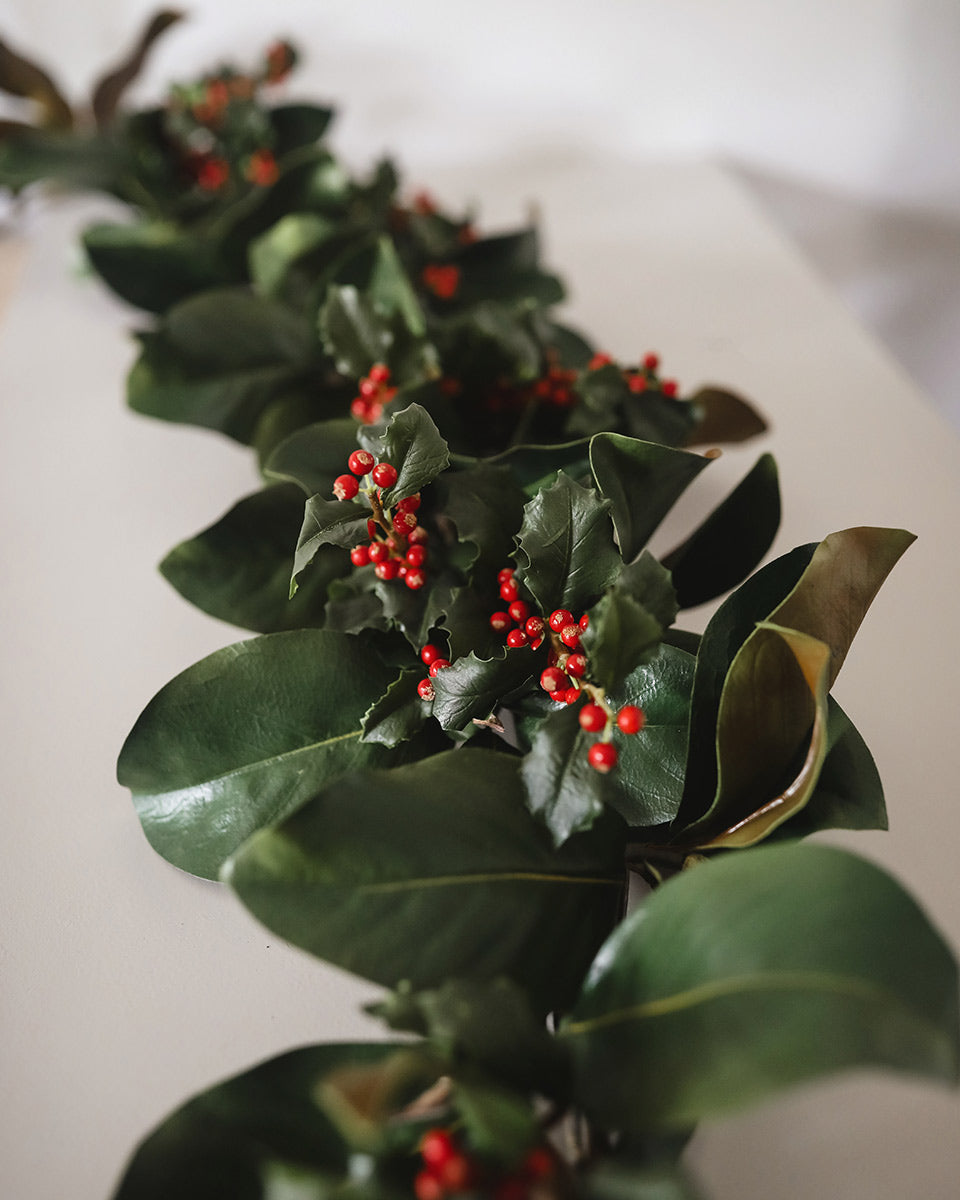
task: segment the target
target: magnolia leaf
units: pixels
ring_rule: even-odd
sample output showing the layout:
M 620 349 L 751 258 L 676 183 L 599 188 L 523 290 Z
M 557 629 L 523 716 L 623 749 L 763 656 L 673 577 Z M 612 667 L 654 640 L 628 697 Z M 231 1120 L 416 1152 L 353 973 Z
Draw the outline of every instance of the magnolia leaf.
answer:
M 752 577 L 723 604 L 706 629 L 698 657 L 684 798 L 678 818 L 678 827 L 689 826 L 711 811 L 710 824 L 723 808 L 723 826 L 728 827 L 774 798 L 772 779 L 787 783 L 786 775 L 809 730 L 813 714 L 808 701 L 798 702 L 803 690 L 795 667 L 784 666 L 783 652 L 771 650 L 770 677 L 762 683 L 774 711 L 762 713 L 763 738 L 746 725 L 726 741 L 722 753 L 717 735 L 723 693 L 741 647 L 751 638 L 762 637 L 761 645 L 774 646 L 754 626 L 760 620 L 823 641 L 831 652 L 823 686 L 830 689 L 855 634 L 881 584 L 914 537 L 905 531 L 861 527 L 832 534 L 816 547 L 806 547 L 775 561 Z M 738 812 L 731 800 L 720 801 L 719 777 L 738 780 L 736 788 L 745 807 Z M 730 687 L 748 693 L 757 683 L 743 674 Z M 793 684 L 780 692 L 777 677 L 780 671 L 792 672 Z M 743 660 L 753 673 L 755 660 L 748 651 Z M 716 757 L 704 749 L 717 740 Z
M 321 495 L 332 495 L 334 479 L 345 473 L 345 465 L 350 454 L 356 447 L 357 424 L 351 417 L 312 423 L 296 430 L 279 443 L 269 455 L 264 470 L 267 478 L 297 483 L 308 496 Z
M 338 633 L 313 629 L 271 634 L 222 649 L 186 670 L 164 687 L 144 710 L 124 744 L 118 764 L 118 781 L 130 789 L 147 838 L 162 857 L 195 874 L 215 879 L 224 860 L 256 830 L 282 819 L 326 783 L 354 767 L 388 761 L 386 749 L 360 742 L 364 712 L 386 691 L 396 672 L 385 665 L 367 643 Z
M 341 234 L 341 226 L 331 219 L 312 213 L 291 213 L 286 215 L 250 243 L 248 251 L 251 278 L 254 288 L 265 297 L 277 297 L 281 292 L 283 283 L 291 264 L 304 255 Z
M 326 500 L 319 496 L 313 496 L 307 500 L 298 542 L 296 548 L 289 585 L 289 594 L 292 599 L 298 590 L 302 573 L 314 560 L 322 546 L 337 546 L 348 549 L 368 540 L 367 523 L 371 518 L 371 510 L 362 504 L 336 500 Z
M 608 690 L 615 690 L 635 668 L 650 657 L 660 640 L 664 628 L 660 621 L 631 595 L 615 587 L 608 592 L 589 612 L 589 625 L 582 635 L 583 648 L 589 662 L 590 681 Z
M 210 290 L 186 300 L 169 311 L 160 327 L 171 350 L 187 359 L 199 370 L 213 372 L 248 369 L 282 363 L 302 364 L 310 361 L 316 353 L 315 339 L 307 321 L 283 306 L 258 295 L 245 286 Z
M 362 741 L 366 743 L 377 743 L 393 748 L 416 734 L 430 715 L 430 705 L 420 698 L 417 687 L 423 676 L 423 671 L 414 670 L 402 673 L 390 686 L 386 693 L 371 705 L 364 716 Z
M 303 496 L 294 484 L 282 484 L 263 489 L 243 499 L 215 524 L 171 550 L 160 565 L 161 572 L 178 592 L 204 612 L 238 626 L 263 633 L 322 625 L 328 583 L 353 569 L 344 550 L 330 546 L 319 547 L 304 585 L 292 600 L 288 597 L 293 548 L 303 520 Z
M 250 911 L 271 930 L 325 960 L 390 988 L 407 979 L 414 989 L 435 988 L 454 975 L 478 981 L 504 975 L 527 990 L 539 1011 L 568 1004 L 591 958 L 616 919 L 623 887 L 620 827 L 605 825 L 555 851 L 537 823 L 524 809 L 516 758 L 499 752 L 466 748 L 386 771 L 355 774 L 326 786 L 282 825 L 254 836 L 233 858 L 223 874 Z
M 688 444 L 709 445 L 720 443 L 739 443 L 767 431 L 767 424 L 763 417 L 743 398 L 727 390 L 716 387 L 705 387 L 689 397 L 689 402 L 697 417 L 696 423 L 687 438 Z
M 560 471 L 555 483 L 526 504 L 516 554 L 518 564 L 517 577 L 531 593 L 541 612 L 547 614 L 559 607 L 581 611 L 592 604 L 615 579 L 622 565 L 613 538 L 609 501 L 601 499 L 592 488 L 584 488 Z
M 439 672 L 433 679 L 435 694 L 432 713 L 443 729 L 450 731 L 462 730 L 474 719 L 486 719 L 513 693 L 530 686 L 543 668 L 542 656 L 536 656 L 529 646 L 517 649 L 502 649 L 490 659 L 481 659 L 472 651 Z
M 627 1132 L 685 1127 L 753 1103 L 786 1086 L 846 1068 L 879 1065 L 955 1083 L 958 1069 L 957 971 L 951 953 L 914 901 L 881 869 L 840 850 L 808 844 L 793 844 L 722 857 L 681 873 L 656 890 L 610 937 L 599 953 L 582 992 L 560 1034 L 575 1059 L 575 1100 L 604 1128 Z M 657 1086 L 637 1087 L 637 1079 L 657 1080 Z
M 418 492 L 449 466 L 449 455 L 446 443 L 429 414 L 419 404 L 411 404 L 393 416 L 381 440 L 381 448 L 378 457 L 394 466 L 398 472 L 397 483 L 383 491 L 382 499 L 385 507 L 393 506 L 397 502 Z
M 39 125 L 44 128 L 59 130 L 69 130 L 73 124 L 73 114 L 62 93 L 49 75 L 37 64 L 15 52 L 4 41 L 0 40 L 0 91 L 32 101 L 39 107 L 40 113 Z
M 610 433 L 599 433 L 590 441 L 590 462 L 599 490 L 609 501 L 622 557 L 628 562 L 636 557 L 679 497 L 710 460 L 690 452 Z
M 677 447 L 685 446 L 696 421 L 696 409 L 688 401 L 664 395 L 661 391 L 644 392 L 637 396 L 631 395 L 622 410 L 622 422 L 629 436 L 643 441 Z
M 687 608 L 706 602 L 735 586 L 754 570 L 769 549 L 779 526 L 781 511 L 777 466 L 771 454 L 764 454 L 734 490 L 685 541 L 663 558 L 663 564 L 672 574 L 680 608 Z
M 377 315 L 354 286 L 331 286 L 319 316 L 320 335 L 325 351 L 332 357 L 339 373 L 355 379 L 365 376 L 373 364 L 384 361 L 393 340 L 393 335 L 386 321 Z
M 294 1162 L 325 1190 L 346 1180 L 351 1149 L 333 1123 L 316 1104 L 316 1092 L 326 1078 L 339 1069 L 377 1065 L 404 1048 L 397 1043 L 316 1045 L 297 1049 L 263 1063 L 196 1096 L 169 1116 L 139 1145 L 125 1171 L 113 1200 L 210 1200 L 211 1196 L 261 1197 L 263 1172 L 276 1160 Z
M 185 14 L 175 10 L 159 10 L 151 17 L 136 44 L 117 68 L 101 77 L 93 89 L 91 101 L 92 110 L 97 126 L 102 129 L 114 121 L 121 98 L 127 89 L 141 73 L 152 46 L 170 27 L 182 19 Z
M 29 126 L 0 121 L 0 185 L 16 191 L 46 178 L 61 181 L 70 187 L 109 191 L 119 188 L 122 165 L 115 145 L 100 135 L 87 135 L 55 130 L 37 130 Z
M 196 294 L 227 283 L 225 268 L 218 263 L 214 246 L 165 222 L 153 221 L 127 225 L 113 224 L 97 224 L 85 230 L 81 238 L 87 258 L 106 284 L 122 299 L 136 307 L 158 314 Z

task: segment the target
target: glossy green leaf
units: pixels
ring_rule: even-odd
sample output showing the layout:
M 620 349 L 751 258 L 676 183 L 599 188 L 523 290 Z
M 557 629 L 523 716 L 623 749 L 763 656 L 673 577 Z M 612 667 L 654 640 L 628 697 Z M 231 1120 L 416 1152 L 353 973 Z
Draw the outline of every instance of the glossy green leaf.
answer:
M 591 605 L 615 579 L 622 565 L 613 537 L 609 501 L 601 499 L 593 488 L 584 488 L 560 471 L 553 486 L 542 490 L 525 506 L 516 555 L 517 577 L 529 591 L 541 611 L 546 614 L 561 606 L 578 612 Z
M 514 546 L 514 534 L 519 529 L 523 514 L 524 494 L 508 468 L 481 464 L 471 469 L 446 472 L 435 481 L 436 508 L 453 522 L 461 542 L 469 542 L 475 549 L 474 567 L 475 577 L 483 586 L 488 575 L 493 579 L 499 569 L 507 565 Z
M 289 595 L 293 598 L 299 589 L 301 576 L 312 564 L 323 547 L 334 546 L 349 549 L 360 543 L 369 541 L 366 524 L 371 517 L 371 509 L 359 503 L 326 499 L 321 496 L 313 496 L 307 500 L 298 541 L 295 549 L 289 586 Z
M 373 364 L 385 360 L 393 339 L 393 335 L 386 321 L 375 313 L 370 305 L 354 286 L 330 287 L 319 316 L 321 340 L 328 355 L 332 357 L 339 373 L 355 379 L 365 376 Z
M 519 1162 L 523 1154 L 539 1140 L 541 1129 L 529 1097 L 487 1080 L 454 1078 L 453 1102 L 469 1145 L 479 1154 L 511 1166 Z
M 433 715 L 445 730 L 455 731 L 463 729 L 474 719 L 487 719 L 502 701 L 509 698 L 513 692 L 530 687 L 544 667 L 543 656 L 536 656 L 529 646 L 517 649 L 504 648 L 488 659 L 480 659 L 474 651 L 457 660 L 434 676 L 435 699 L 433 703 Z
M 399 315 L 411 335 L 422 338 L 427 332 L 426 320 L 420 302 L 407 274 L 400 261 L 393 243 L 389 238 L 382 237 L 378 239 L 376 255 L 370 280 L 368 296 L 378 314 L 388 317 Z
M 530 751 L 522 761 L 521 771 L 530 811 L 543 821 L 557 845 L 561 845 L 573 834 L 590 828 L 603 811 L 604 778 L 588 764 L 587 751 L 597 736 L 587 734 L 581 729 L 578 719 L 579 706 L 564 706 L 549 713 L 533 737 Z
M 618 588 L 611 588 L 589 612 L 590 625 L 582 635 L 583 649 L 588 658 L 590 681 L 610 691 L 618 688 L 629 674 L 652 654 L 656 648 L 663 632 L 663 624 L 631 595 Z
M 410 404 L 392 417 L 381 440 L 381 449 L 378 457 L 394 466 L 398 472 L 397 482 L 391 487 L 384 490 L 382 498 L 385 507 L 393 506 L 400 500 L 417 493 L 435 479 L 450 463 L 447 445 L 429 414 L 419 404 Z
M 154 313 L 161 313 L 196 293 L 220 286 L 229 281 L 225 268 L 217 261 L 215 249 L 203 240 L 164 222 L 140 222 L 133 224 L 97 224 L 84 230 L 82 241 L 88 260 L 107 285 L 127 303 Z
M 353 570 L 351 574 L 331 583 L 328 589 L 328 599 L 325 611 L 325 627 L 343 633 L 358 634 L 370 631 L 386 631 L 391 626 L 384 613 L 382 600 L 374 589 L 376 581 L 373 566 Z
M 414 736 L 430 716 L 430 705 L 420 698 L 417 688 L 420 681 L 424 676 L 424 671 L 414 670 L 405 672 L 392 682 L 386 693 L 371 705 L 364 716 L 362 741 L 366 743 L 376 743 L 392 748 Z
M 631 394 L 621 410 L 622 423 L 626 433 L 635 439 L 668 446 L 680 447 L 687 444 L 696 423 L 698 410 L 686 400 L 667 396 L 658 391 L 648 392 L 636 396 Z
M 589 1113 L 607 1129 L 637 1130 L 677 1128 L 742 1107 L 786 1086 L 851 1067 L 884 1066 L 949 1082 L 956 1081 L 958 1065 L 957 970 L 951 952 L 912 899 L 881 869 L 836 849 L 796 843 L 727 856 L 681 873 L 656 891 L 607 939 L 561 1035 L 575 1058 L 575 1093 Z M 656 1086 L 637 1086 L 637 1079 L 656 1080 Z
M 655 617 L 666 632 L 676 618 L 678 610 L 677 598 L 670 572 L 645 549 L 634 562 L 625 565 L 618 576 L 615 586 L 616 590 L 633 598 Z
M 712 599 L 740 583 L 758 564 L 769 549 L 779 526 L 781 511 L 777 467 L 772 455 L 764 454 L 733 491 L 684 542 L 663 558 L 663 565 L 671 571 L 680 608 L 692 607 Z
M 590 444 L 590 462 L 600 491 L 609 501 L 622 557 L 627 563 L 636 557 L 679 497 L 710 460 L 689 452 L 609 433 L 595 435 Z
M 357 446 L 357 424 L 351 417 L 311 423 L 293 432 L 276 446 L 268 458 L 264 470 L 268 478 L 292 482 L 299 485 L 308 497 L 319 494 L 325 497 L 332 495 L 333 483 L 336 477 L 347 472 L 346 462 L 350 454 Z
M 263 1173 L 274 1160 L 298 1165 L 326 1190 L 346 1179 L 350 1148 L 316 1102 L 315 1092 L 329 1074 L 345 1065 L 374 1065 L 397 1053 L 398 1044 L 365 1043 L 310 1046 L 294 1050 L 263 1063 L 196 1096 L 165 1119 L 136 1149 L 114 1196 L 114 1200 L 210 1200 L 217 1195 L 237 1200 L 263 1200 Z
M 595 950 L 616 919 L 622 890 L 622 850 L 619 827 L 607 825 L 554 850 L 539 824 L 526 812 L 515 758 L 499 752 L 465 748 L 385 772 L 364 772 L 330 784 L 279 827 L 256 834 L 232 859 L 224 875 L 256 917 L 281 936 L 333 964 L 392 988 L 405 979 L 416 989 L 437 987 L 452 976 L 483 980 L 505 975 L 527 990 L 540 1008 L 563 1006 L 571 999 Z
M 273 297 L 278 295 L 291 264 L 304 255 L 339 235 L 341 226 L 330 218 L 311 213 L 289 213 L 251 242 L 248 250 L 251 280 L 256 290 L 264 296 Z
M 263 633 L 323 625 L 323 611 L 329 583 L 353 569 L 344 550 L 331 546 L 320 547 L 297 595 L 289 599 L 289 586 L 293 555 L 303 519 L 303 494 L 294 484 L 281 484 L 263 489 L 243 499 L 211 527 L 173 548 L 160 565 L 161 572 L 178 592 L 206 613 L 241 627 Z
M 41 130 L 25 127 L 0 136 L 0 185 L 16 191 L 38 181 L 49 179 L 65 183 L 70 187 L 109 190 L 118 186 L 122 170 L 122 162 L 113 143 L 101 136 Z
M 363 713 L 386 691 L 395 674 L 366 643 L 335 632 L 302 630 L 268 635 L 225 648 L 187 669 L 163 688 L 144 710 L 124 744 L 118 764 L 118 782 L 130 788 L 144 831 L 158 853 L 186 871 L 215 878 L 224 860 L 253 832 L 284 817 L 331 780 L 353 768 L 387 761 L 384 748 L 361 743 Z
M 276 139 L 275 153 L 281 157 L 304 146 L 314 143 L 321 139 L 327 130 L 334 114 L 332 109 L 307 103 L 275 105 L 268 114 Z
M 690 406 L 696 414 L 696 423 L 689 433 L 687 440 L 688 444 L 709 445 L 720 443 L 740 443 L 766 431 L 767 423 L 755 408 L 739 395 L 718 387 L 706 387 L 693 394 L 689 399 Z

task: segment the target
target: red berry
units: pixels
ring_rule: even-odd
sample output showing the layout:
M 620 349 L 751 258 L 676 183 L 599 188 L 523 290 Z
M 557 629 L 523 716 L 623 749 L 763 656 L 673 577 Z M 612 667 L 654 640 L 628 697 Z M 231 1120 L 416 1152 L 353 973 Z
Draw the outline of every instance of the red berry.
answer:
M 613 359 L 608 353 L 595 353 L 588 364 L 588 369 L 592 370 L 596 370 L 611 363 Z
M 445 1195 L 445 1188 L 439 1179 L 430 1171 L 425 1169 L 420 1171 L 414 1179 L 414 1193 L 417 1200 L 442 1200 Z
M 499 571 L 497 579 L 499 584 L 503 584 L 513 578 L 516 569 L 512 567 L 505 567 Z
M 374 563 L 379 564 L 390 558 L 390 550 L 385 544 L 378 542 L 374 542 L 369 548 L 369 560 Z
M 370 406 L 367 400 L 361 396 L 357 396 L 352 402 L 350 408 L 351 415 L 357 420 L 363 423 L 374 423 L 368 420 Z
M 420 508 L 421 500 L 419 493 L 408 497 L 399 501 L 396 506 L 398 511 L 406 513 L 415 513 Z
M 678 384 L 676 380 L 669 379 L 662 382 L 662 391 L 665 396 L 670 397 L 675 397 L 678 392 Z
M 385 581 L 389 581 L 395 579 L 399 573 L 400 565 L 395 559 L 388 559 L 378 562 L 375 566 L 375 573 L 378 578 Z
M 450 666 L 450 661 L 438 656 L 429 666 L 429 674 L 431 678 L 436 677 L 439 671 Z
M 455 1150 L 437 1169 L 436 1174 L 444 1188 L 451 1192 L 461 1192 L 467 1189 L 473 1180 L 474 1174 L 473 1166 L 469 1159 L 461 1152 Z
M 427 574 L 421 567 L 408 567 L 400 569 L 405 572 L 404 579 L 407 587 L 413 590 L 417 590 L 423 587 L 427 580 Z
M 392 464 L 381 462 L 372 469 L 372 478 L 374 483 L 380 488 L 390 488 L 396 483 L 398 476 L 397 470 Z
M 562 609 L 557 609 L 552 612 L 548 619 L 548 623 L 551 629 L 555 632 L 560 633 L 562 629 L 573 621 L 572 615 L 568 610 Z
M 350 555 L 351 561 L 354 566 L 361 567 L 367 565 L 370 561 L 369 547 L 363 545 L 359 545 L 350 550 Z
M 542 689 L 553 695 L 559 692 L 567 690 L 569 682 L 564 672 L 555 667 L 548 667 L 542 672 L 540 681 Z
M 422 526 L 418 526 L 412 530 L 408 536 L 408 540 L 411 545 L 424 543 L 429 539 L 429 535 L 426 529 Z
M 627 381 L 630 392 L 636 394 L 644 392 L 647 387 L 647 377 L 638 373 L 630 376 Z
M 533 641 L 540 639 L 543 635 L 545 624 L 542 617 L 536 615 L 528 617 L 525 623 L 524 628 L 529 638 Z
M 424 1134 L 420 1144 L 420 1152 L 424 1162 L 428 1166 L 435 1169 L 441 1166 L 457 1149 L 451 1133 L 446 1128 L 434 1128 L 429 1130 Z
M 405 557 L 405 561 L 408 566 L 419 567 L 423 565 L 427 559 L 428 553 L 425 546 L 418 544 L 410 547 L 406 553 Z
M 406 537 L 416 528 L 418 523 L 416 515 L 411 512 L 399 511 L 393 516 L 392 523 L 394 530 Z
M 489 622 L 491 628 L 498 632 L 504 632 L 510 628 L 512 623 L 508 613 L 503 611 L 496 611 L 490 615 Z
M 385 364 L 379 363 L 372 365 L 368 373 L 368 378 L 374 383 L 379 385 L 388 382 L 391 374 L 390 370 Z
M 422 648 L 420 652 L 421 660 L 428 666 L 434 661 L 441 656 L 441 652 L 439 648 L 433 644 L 427 643 Z
M 341 501 L 352 499 L 359 493 L 359 484 L 355 476 L 343 474 L 335 479 L 333 487 L 333 491 L 336 498 Z
M 526 633 L 518 628 L 514 628 L 508 633 L 506 641 L 507 646 L 511 648 L 522 648 L 528 644 L 528 639 Z
M 278 166 L 272 152 L 266 148 L 259 148 L 252 153 L 246 165 L 244 173 L 248 180 L 258 186 L 268 187 L 275 183 L 279 174 Z
M 429 678 L 424 678 L 418 684 L 418 693 L 423 700 L 432 702 L 435 697 L 435 691 L 432 682 Z
M 511 578 L 504 582 L 500 588 L 500 595 L 503 600 L 509 604 L 517 600 L 519 591 L 517 583 Z
M 525 601 L 517 600 L 510 604 L 508 611 L 510 616 L 516 623 L 521 625 L 525 623 L 530 613 L 529 605 Z
M 612 743 L 598 742 L 591 746 L 588 752 L 588 762 L 593 768 L 602 773 L 608 773 L 616 765 L 618 756 L 616 748 Z
M 361 396 L 369 400 L 372 399 L 378 395 L 380 387 L 376 382 L 368 378 L 364 378 L 360 380 L 358 387 Z
M 645 715 L 642 709 L 633 705 L 626 705 L 619 710 L 616 719 L 618 727 L 623 733 L 630 735 L 635 734 L 641 730 L 645 723 Z
M 521 1165 L 521 1169 L 525 1174 L 534 1178 L 545 1178 L 555 1173 L 556 1163 L 553 1155 L 547 1147 L 540 1146 L 532 1149 L 525 1157 Z
M 607 725 L 607 713 L 602 707 L 593 703 L 584 706 L 579 713 L 579 722 L 582 728 L 589 732 L 601 732 Z
M 581 698 L 582 692 L 578 687 L 571 687 L 564 692 L 562 698 L 564 703 L 568 705 L 575 703 Z M 562 699 L 558 694 L 554 699 Z
M 368 451 L 362 449 L 358 449 L 350 454 L 348 461 L 348 466 L 351 472 L 358 476 L 363 476 L 369 473 L 373 468 L 376 462 L 375 457 Z
M 587 660 L 585 656 L 579 653 L 575 653 L 568 656 L 565 668 L 568 674 L 573 677 L 578 679 L 584 677 L 587 667 Z
M 643 359 L 643 366 L 649 371 L 655 371 L 659 365 L 660 360 L 658 354 L 650 352 L 646 354 Z
M 560 638 L 563 643 L 572 649 L 577 649 L 580 644 L 580 629 L 578 624 L 572 622 L 562 627 L 560 631 Z
M 584 613 L 579 620 L 578 625 L 580 630 L 584 631 L 589 628 L 590 621 L 588 613 Z

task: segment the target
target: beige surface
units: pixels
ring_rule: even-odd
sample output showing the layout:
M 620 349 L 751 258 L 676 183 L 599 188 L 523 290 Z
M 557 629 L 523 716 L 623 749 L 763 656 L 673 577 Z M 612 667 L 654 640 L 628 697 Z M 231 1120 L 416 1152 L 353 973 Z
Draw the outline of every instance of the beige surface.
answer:
M 206 524 L 255 481 L 244 453 L 213 435 L 146 422 L 121 411 L 121 377 L 131 358 L 123 312 L 93 283 L 79 283 L 66 272 L 72 233 L 95 208 L 68 205 L 38 223 L 21 286 L 0 330 L 2 484 L 6 563 L 0 600 L 7 630 L 0 715 L 5 738 L 2 789 L 8 859 L 0 876 L 3 1111 L 0 1115 L 0 1195 L 101 1200 L 137 1136 L 186 1094 L 265 1055 L 306 1040 L 350 1036 L 372 1030 L 354 1011 L 368 989 L 272 940 L 222 891 L 173 871 L 149 851 L 112 772 L 116 750 L 142 704 L 175 672 L 236 635 L 181 602 L 154 572 L 154 564 L 175 541 Z M 478 165 L 445 180 L 448 198 L 477 197 L 488 219 L 513 220 L 535 196 L 546 211 L 550 259 L 566 273 L 576 297 L 570 312 L 622 356 L 655 348 L 684 383 L 727 382 L 753 396 L 774 421 L 764 444 L 729 453 L 702 478 L 688 508 L 704 509 L 769 445 L 780 461 L 786 508 L 779 551 L 857 522 L 905 525 L 921 536 L 878 599 L 835 690 L 875 751 L 887 788 L 894 832 L 840 839 L 897 871 L 957 947 L 960 943 L 960 899 L 954 867 L 960 822 L 955 795 L 960 758 L 954 677 L 960 644 L 953 608 L 960 588 L 956 438 L 723 172 L 708 166 L 661 168 L 529 159 Z M 955 1200 L 960 1172 L 960 1098 L 888 1077 L 859 1077 L 812 1088 L 699 1134 L 693 1159 L 716 1200 L 904 1200 Z

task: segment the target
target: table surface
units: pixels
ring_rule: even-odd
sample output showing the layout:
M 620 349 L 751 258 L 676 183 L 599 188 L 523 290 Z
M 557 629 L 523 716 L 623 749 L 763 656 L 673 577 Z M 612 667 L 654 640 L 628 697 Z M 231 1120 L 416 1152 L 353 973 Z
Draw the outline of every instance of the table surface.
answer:
M 0 1195 L 103 1200 L 136 1140 L 185 1096 L 293 1044 L 376 1034 L 357 1006 L 377 990 L 315 961 L 266 934 L 225 890 L 177 872 L 152 853 L 112 772 L 118 748 L 141 707 L 174 673 L 239 635 L 186 605 L 154 569 L 169 546 L 209 523 L 256 483 L 247 452 L 208 432 L 167 426 L 124 412 L 121 382 L 134 354 L 127 330 L 138 318 L 72 269 L 76 231 L 107 207 L 95 201 L 62 201 L 30 215 L 20 276 L 0 323 L 4 553 L 0 605 L 7 634 L 0 708 L 6 861 L 0 876 L 0 1079 Z M 834 691 L 875 752 L 887 790 L 892 832 L 831 837 L 892 869 L 920 899 L 954 947 L 960 946 L 960 890 L 956 882 L 960 740 L 955 729 L 960 563 L 955 435 L 727 174 L 713 164 L 617 164 L 583 156 L 491 162 L 434 176 L 439 195 L 453 203 L 476 197 L 487 227 L 515 222 L 535 197 L 543 203 L 548 256 L 570 282 L 569 314 L 624 358 L 655 348 L 682 383 L 725 382 L 754 398 L 771 420 L 771 432 L 759 442 L 728 452 L 700 481 L 663 537 L 664 543 L 708 507 L 769 447 L 779 460 L 786 509 L 776 553 L 856 523 L 907 526 L 920 536 L 875 602 Z M 846 1200 L 955 1200 L 960 1172 L 960 1100 L 956 1094 L 892 1076 L 861 1074 L 805 1088 L 698 1133 L 690 1161 L 716 1200 L 842 1196 Z M 16 253 L 0 243 L 0 270 L 10 283 Z

